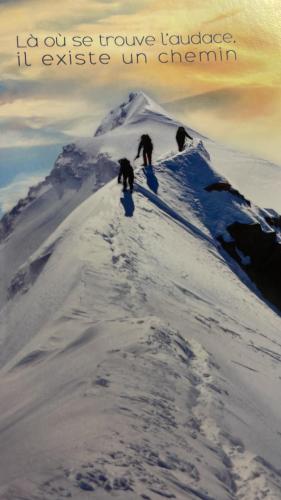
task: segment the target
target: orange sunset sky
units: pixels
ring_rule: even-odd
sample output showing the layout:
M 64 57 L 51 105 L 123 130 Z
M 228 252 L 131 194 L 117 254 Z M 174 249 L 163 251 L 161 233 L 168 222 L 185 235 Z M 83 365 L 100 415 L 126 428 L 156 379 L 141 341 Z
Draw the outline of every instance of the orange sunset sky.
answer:
M 228 144 L 266 158 L 281 164 L 280 142 L 281 94 L 280 82 L 281 76 L 281 0 L 122 0 L 75 0 L 0 0 L 0 19 L 1 33 L 0 56 L 1 77 L 0 82 L 0 148 L 71 142 L 73 136 L 92 136 L 103 115 L 112 107 L 123 101 L 130 90 L 143 90 L 189 125 L 216 139 Z M 147 50 L 149 61 L 147 65 L 126 66 L 119 61 L 121 50 L 92 47 L 93 53 L 109 52 L 113 58 L 108 66 L 94 65 L 58 67 L 44 67 L 38 63 L 43 53 L 67 52 L 71 47 L 64 49 L 35 48 L 28 51 L 34 65 L 28 68 L 18 68 L 17 63 L 16 35 L 23 41 L 30 33 L 42 40 L 47 35 L 64 34 L 69 40 L 72 35 L 88 35 L 109 34 L 136 35 L 149 34 L 159 36 L 160 32 L 185 35 L 200 32 L 205 33 L 232 33 L 236 43 L 224 48 L 236 50 L 238 58 L 237 62 L 158 64 L 156 54 L 162 49 L 157 45 Z M 189 51 L 206 50 L 206 47 L 186 46 L 174 50 Z M 84 48 L 77 51 L 86 53 L 89 49 Z

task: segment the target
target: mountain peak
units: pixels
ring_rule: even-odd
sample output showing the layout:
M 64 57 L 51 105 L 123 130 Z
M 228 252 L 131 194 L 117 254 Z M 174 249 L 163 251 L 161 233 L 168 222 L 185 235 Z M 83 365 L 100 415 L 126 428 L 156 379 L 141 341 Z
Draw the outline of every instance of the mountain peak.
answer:
M 167 122 L 173 121 L 169 114 L 160 106 L 142 91 L 134 91 L 129 93 L 127 100 L 117 107 L 110 111 L 108 115 L 104 119 L 96 131 L 95 136 L 99 136 L 125 124 L 132 123 L 136 123 L 144 120 L 144 118 L 148 117 Z
M 149 97 L 142 91 L 133 91 L 129 93 L 129 101 L 131 102 L 137 99 L 141 98 L 148 101 L 146 102 L 149 102 Z

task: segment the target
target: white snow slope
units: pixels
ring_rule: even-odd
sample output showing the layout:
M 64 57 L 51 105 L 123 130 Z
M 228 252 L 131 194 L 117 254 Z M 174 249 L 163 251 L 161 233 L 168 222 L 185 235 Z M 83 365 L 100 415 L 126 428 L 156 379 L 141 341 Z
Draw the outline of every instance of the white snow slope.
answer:
M 123 194 L 114 179 L 67 210 L 63 199 L 70 191 L 53 200 L 56 222 L 44 229 L 39 221 L 46 221 L 46 203 L 41 201 L 42 191 L 22 209 L 13 222 L 13 228 L 0 247 L 1 271 L 5 283 L 2 288 L 0 376 L 0 498 L 4 500 L 60 500 L 64 498 L 83 499 L 157 500 L 162 498 L 216 500 L 239 499 L 281 499 L 281 405 L 280 401 L 281 359 L 280 316 L 265 302 L 246 276 L 218 247 L 216 236 L 226 233 L 226 226 L 234 221 L 261 222 L 265 230 L 271 231 L 262 218 L 267 213 L 256 205 L 280 209 L 280 167 L 230 151 L 189 129 L 194 138 L 193 146 L 177 155 L 174 140 L 177 123 L 142 93 L 134 93 L 126 103 L 107 117 L 94 138 L 76 143 L 75 148 L 88 156 L 85 168 L 89 168 L 89 158 L 104 158 L 113 175 L 112 162 L 123 156 L 134 158 L 140 133 L 150 133 L 155 144 L 153 169 L 136 168 L 136 189 L 133 195 Z M 222 174 L 253 203 L 251 207 L 229 193 L 204 191 L 205 186 L 221 178 Z M 265 178 L 270 186 L 269 192 L 264 191 Z M 64 173 L 63 155 L 58 166 Z

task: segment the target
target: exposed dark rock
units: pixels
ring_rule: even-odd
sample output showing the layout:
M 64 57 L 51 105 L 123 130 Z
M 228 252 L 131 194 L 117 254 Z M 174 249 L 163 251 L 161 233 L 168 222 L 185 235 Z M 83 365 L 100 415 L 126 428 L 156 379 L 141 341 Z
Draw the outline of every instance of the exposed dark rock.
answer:
M 52 254 L 52 247 L 45 254 L 39 257 L 33 261 L 24 268 L 19 270 L 12 280 L 8 288 L 8 299 L 13 298 L 16 294 L 20 293 L 24 293 L 28 291 L 29 287 L 34 283 L 44 268 Z
M 8 235 L 13 229 L 14 221 L 19 214 L 23 211 L 25 207 L 32 203 L 36 197 L 36 193 L 40 191 L 40 190 L 46 183 L 46 179 L 41 182 L 36 186 L 30 188 L 27 195 L 25 199 L 20 199 L 17 203 L 8 213 L 4 214 L 0 222 L 0 241 Z
M 205 190 L 209 192 L 214 191 L 230 191 L 231 187 L 231 186 L 229 183 L 225 182 L 218 182 L 211 184 L 206 187 L 205 186 Z
M 220 236 L 217 238 L 221 245 L 234 260 L 241 266 L 242 266 L 242 260 L 240 257 L 238 251 L 237 253 L 236 245 L 235 241 L 225 241 L 223 237 L 221 236 Z
M 244 197 L 239 191 L 235 189 L 227 182 L 216 182 L 205 187 L 205 190 L 209 192 L 216 191 L 220 191 L 218 192 L 224 191 L 228 192 L 232 194 L 237 197 L 249 206 L 251 206 L 251 202 Z
M 281 246 L 274 231 L 268 232 L 264 232 L 260 224 L 245 224 L 236 222 L 227 227 L 228 231 L 233 238 L 233 242 L 226 242 L 222 237 L 218 238 L 223 247 L 239 264 L 247 273 L 261 291 L 266 299 L 270 300 L 274 305 L 281 309 Z M 239 251 L 250 258 L 250 264 L 244 265 L 240 256 Z
M 236 246 L 245 254 L 251 257 L 252 264 L 256 267 L 263 267 L 270 256 L 276 244 L 278 244 L 276 234 L 274 231 L 268 232 L 263 231 L 260 224 L 256 223 L 252 224 L 245 224 L 238 222 L 236 222 L 227 227 L 228 231 L 236 243 Z
M 79 488 L 85 491 L 94 491 L 94 487 L 90 484 L 87 482 L 83 480 L 80 480 L 78 484 Z
M 280 228 L 281 228 L 281 216 L 272 217 L 268 216 L 264 218 L 268 224 L 273 227 Z

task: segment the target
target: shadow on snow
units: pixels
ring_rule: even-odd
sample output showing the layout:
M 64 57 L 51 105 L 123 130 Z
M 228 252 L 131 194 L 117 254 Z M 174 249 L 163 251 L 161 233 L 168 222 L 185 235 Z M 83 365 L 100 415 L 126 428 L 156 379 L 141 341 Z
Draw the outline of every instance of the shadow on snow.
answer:
M 152 166 L 147 166 L 143 168 L 144 175 L 146 176 L 146 178 L 148 187 L 156 194 L 158 193 L 159 183 L 157 178 L 154 172 L 154 170 Z
M 120 198 L 120 201 L 123 206 L 126 218 L 127 217 L 132 217 L 134 213 L 135 207 L 132 195 L 129 191 L 125 191 L 123 194 L 123 198 Z

